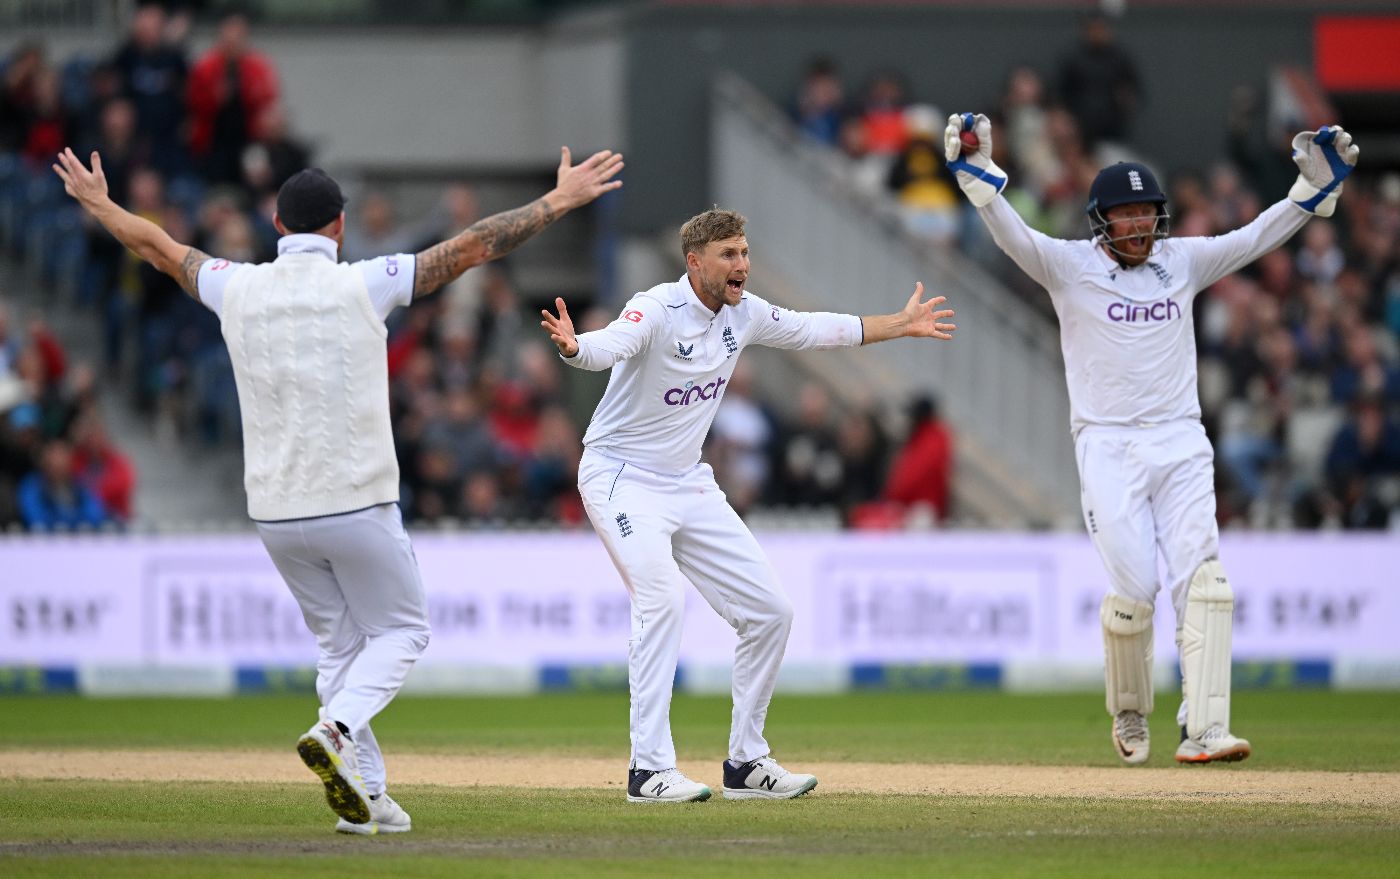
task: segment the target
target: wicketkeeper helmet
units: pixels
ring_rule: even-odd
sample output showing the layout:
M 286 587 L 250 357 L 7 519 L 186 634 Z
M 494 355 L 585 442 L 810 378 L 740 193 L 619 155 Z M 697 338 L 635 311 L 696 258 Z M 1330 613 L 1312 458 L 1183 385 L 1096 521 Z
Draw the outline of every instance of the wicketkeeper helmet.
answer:
M 1158 205 L 1158 219 L 1153 234 L 1157 239 L 1169 236 L 1170 215 L 1166 206 L 1167 199 L 1155 176 L 1145 165 L 1135 162 L 1120 162 L 1100 170 L 1092 184 L 1086 208 L 1092 235 L 1113 247 L 1113 241 L 1107 234 L 1107 212 L 1112 208 L 1126 204 L 1149 203 Z

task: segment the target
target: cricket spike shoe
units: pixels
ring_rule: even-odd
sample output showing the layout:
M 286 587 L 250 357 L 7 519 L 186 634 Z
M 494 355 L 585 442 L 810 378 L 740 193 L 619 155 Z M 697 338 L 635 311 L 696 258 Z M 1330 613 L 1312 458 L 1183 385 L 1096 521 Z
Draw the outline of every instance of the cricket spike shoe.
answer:
M 1235 762 L 1245 760 L 1252 752 L 1251 745 L 1247 740 L 1233 736 L 1221 725 L 1215 724 L 1210 726 L 1201 734 L 1195 737 L 1188 737 L 1185 727 L 1182 727 L 1182 740 L 1175 754 L 1176 762 L 1183 763 Z
M 630 769 L 627 800 L 632 803 L 665 803 L 698 802 L 707 800 L 713 795 L 709 787 L 689 779 L 676 768 L 661 770 Z
M 297 751 L 302 760 L 323 782 L 329 807 L 339 816 L 351 824 L 365 824 L 372 820 L 369 795 L 358 771 L 355 747 L 349 735 L 333 720 L 321 720 L 297 741 Z
M 1135 710 L 1122 710 L 1114 717 L 1112 728 L 1112 737 L 1115 748 L 1120 758 L 1126 763 L 1136 765 L 1147 761 L 1150 749 L 1150 738 L 1147 720 L 1141 713 Z
M 350 834 L 369 835 L 384 833 L 403 833 L 411 830 L 411 818 L 386 792 L 376 796 L 370 796 L 370 821 L 362 824 L 352 823 L 342 818 L 338 822 L 335 828 L 337 832 Z
M 769 755 L 742 764 L 728 759 L 723 765 L 724 786 L 722 795 L 727 799 L 789 799 L 803 795 L 817 786 L 817 779 L 814 775 L 790 773 Z

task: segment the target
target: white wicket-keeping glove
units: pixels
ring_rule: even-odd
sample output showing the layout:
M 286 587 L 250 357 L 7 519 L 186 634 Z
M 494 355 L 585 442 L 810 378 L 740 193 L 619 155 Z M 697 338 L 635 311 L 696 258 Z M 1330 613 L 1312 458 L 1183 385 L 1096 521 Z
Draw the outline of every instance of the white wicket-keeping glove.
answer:
M 954 171 L 958 184 L 975 207 L 983 207 L 1005 188 L 1007 181 L 1005 173 L 991 160 L 992 144 L 990 119 L 984 114 L 963 113 L 950 116 L 945 132 L 945 155 L 947 166 Z M 977 139 L 976 147 L 965 147 L 962 138 L 963 132 L 971 132 Z
M 1292 142 L 1292 158 L 1301 171 L 1288 196 L 1301 208 L 1322 217 L 1330 217 L 1333 213 L 1345 179 L 1352 171 L 1357 161 L 1359 149 L 1352 141 L 1352 136 L 1340 127 L 1335 125 L 1325 127 L 1315 132 L 1306 131 L 1296 134 Z

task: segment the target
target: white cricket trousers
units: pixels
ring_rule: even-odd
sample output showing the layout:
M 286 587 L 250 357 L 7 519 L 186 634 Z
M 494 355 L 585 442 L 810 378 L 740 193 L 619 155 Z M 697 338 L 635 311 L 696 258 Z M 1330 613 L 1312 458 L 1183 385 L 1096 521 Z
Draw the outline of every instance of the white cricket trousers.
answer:
M 1202 425 L 1193 420 L 1146 427 L 1084 427 L 1075 440 L 1086 528 L 1109 574 L 1110 588 L 1118 595 L 1153 604 L 1160 588 L 1158 552 L 1163 558 L 1178 628 L 1184 614 L 1187 587 L 1198 565 L 1220 553 L 1214 487 L 1213 451 Z M 1185 723 L 1185 700 L 1178 711 L 1179 723 Z
M 682 636 L 687 584 L 693 585 L 714 610 L 734 628 L 739 638 L 734 657 L 732 686 L 733 708 L 728 756 L 743 762 L 770 754 L 763 727 L 791 626 L 793 609 L 763 551 L 716 484 L 710 465 L 702 464 L 681 475 L 660 475 L 586 449 L 580 463 L 579 488 L 587 513 L 630 593 L 632 618 L 629 658 L 631 768 L 661 770 L 678 765 L 668 717 Z
M 384 792 L 386 774 L 382 755 L 369 723 L 396 695 L 409 671 L 428 644 L 430 634 L 426 600 L 419 570 L 397 504 L 385 504 L 346 514 L 256 525 L 263 543 L 299 605 L 307 625 L 316 638 L 319 650 L 317 684 L 321 716 L 347 725 L 354 741 L 361 775 L 372 796 Z

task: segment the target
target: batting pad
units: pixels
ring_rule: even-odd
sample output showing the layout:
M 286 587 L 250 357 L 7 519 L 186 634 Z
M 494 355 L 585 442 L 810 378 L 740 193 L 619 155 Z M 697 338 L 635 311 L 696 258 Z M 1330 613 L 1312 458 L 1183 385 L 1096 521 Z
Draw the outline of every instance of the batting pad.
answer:
M 1181 632 L 1181 663 L 1184 695 L 1187 705 L 1187 735 L 1195 738 L 1213 724 L 1219 724 L 1228 730 L 1230 700 L 1233 591 L 1218 560 L 1211 559 L 1199 565 L 1188 586 L 1185 614 Z
M 1146 716 L 1152 712 L 1154 701 L 1152 675 L 1153 645 L 1153 605 L 1111 593 L 1101 603 L 1101 616 L 1105 653 L 1106 702 L 1108 713 L 1113 716 L 1124 710 L 1134 710 Z

